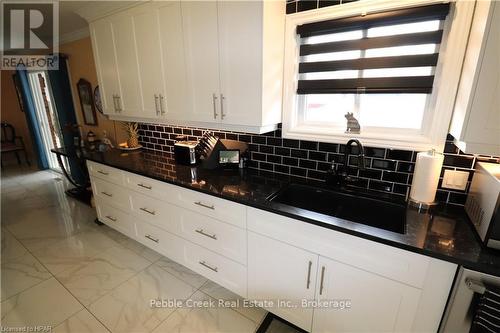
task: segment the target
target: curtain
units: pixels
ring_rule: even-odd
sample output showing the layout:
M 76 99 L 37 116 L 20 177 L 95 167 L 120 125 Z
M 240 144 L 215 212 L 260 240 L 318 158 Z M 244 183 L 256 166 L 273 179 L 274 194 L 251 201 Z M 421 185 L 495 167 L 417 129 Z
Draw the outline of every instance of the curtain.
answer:
M 33 144 L 33 147 L 35 151 L 38 168 L 43 170 L 49 168 L 49 164 L 43 147 L 42 136 L 38 122 L 36 114 L 35 104 L 33 98 L 30 87 L 27 73 L 24 67 L 18 67 L 17 72 L 20 84 L 21 91 L 21 95 L 25 109 L 25 114 L 27 121 L 28 126 L 31 136 Z

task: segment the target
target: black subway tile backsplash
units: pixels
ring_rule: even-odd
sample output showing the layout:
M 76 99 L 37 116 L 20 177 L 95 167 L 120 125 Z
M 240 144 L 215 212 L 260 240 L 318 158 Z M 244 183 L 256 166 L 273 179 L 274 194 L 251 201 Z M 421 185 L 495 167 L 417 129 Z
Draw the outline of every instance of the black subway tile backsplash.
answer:
M 249 143 L 250 156 L 249 167 L 267 172 L 311 178 L 318 180 L 326 180 L 326 172 L 331 166 L 332 160 L 336 165 L 344 163 L 345 144 L 340 144 L 287 139 L 281 138 L 281 129 L 260 135 L 222 131 L 214 132 L 216 136 L 228 139 L 235 139 Z M 417 152 L 373 147 L 365 147 L 365 170 L 357 170 L 357 146 L 353 145 L 349 158 L 348 174 L 362 178 L 355 185 L 383 192 L 391 192 L 405 197 L 409 192 L 415 167 L 415 161 Z M 172 126 L 163 126 L 152 124 L 140 124 L 139 132 L 141 145 L 149 149 L 171 152 L 175 138 L 183 132 L 190 140 L 198 140 L 207 129 Z M 468 171 L 470 173 L 469 180 L 469 186 L 474 173 L 473 167 L 477 161 L 498 162 L 499 158 L 490 156 L 481 156 L 475 157 L 461 152 L 453 146 L 453 137 L 449 136 L 444 150 L 445 156 L 444 169 Z M 461 205 L 465 202 L 468 188 L 461 192 L 439 188 L 435 200 Z

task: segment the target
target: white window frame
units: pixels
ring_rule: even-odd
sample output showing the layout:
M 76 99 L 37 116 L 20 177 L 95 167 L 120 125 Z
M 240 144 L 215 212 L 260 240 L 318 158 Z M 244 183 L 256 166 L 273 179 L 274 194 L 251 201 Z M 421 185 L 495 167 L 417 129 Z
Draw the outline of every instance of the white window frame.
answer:
M 435 70 L 435 77 L 433 91 L 428 103 L 428 107 L 425 111 L 421 130 L 385 131 L 376 130 L 368 131 L 362 131 L 354 136 L 367 145 L 377 147 L 386 147 L 421 151 L 433 149 L 439 151 L 443 149 L 448 131 L 453 109 L 475 5 L 475 1 L 457 0 L 451 8 L 444 25 L 443 39 L 440 46 L 438 63 Z M 286 20 L 285 41 L 284 78 L 282 132 L 284 138 L 339 143 L 345 143 L 354 135 L 338 131 L 333 133 L 331 129 L 304 125 L 300 123 L 299 100 L 297 93 L 300 41 L 300 37 L 296 33 L 297 26 L 308 23 L 371 13 L 432 4 L 445 3 L 450 1 L 422 0 L 363 0 L 338 6 L 334 6 L 287 15 Z

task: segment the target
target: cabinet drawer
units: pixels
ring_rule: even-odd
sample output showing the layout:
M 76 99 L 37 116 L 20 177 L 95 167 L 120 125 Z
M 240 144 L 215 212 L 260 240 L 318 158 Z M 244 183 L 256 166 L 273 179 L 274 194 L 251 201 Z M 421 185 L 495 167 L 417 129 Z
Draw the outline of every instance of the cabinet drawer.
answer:
M 174 203 L 204 215 L 229 223 L 241 228 L 246 228 L 246 207 L 243 205 L 195 191 L 186 189 L 179 187 L 176 193 L 176 202 L 172 202 Z
M 99 220 L 101 222 L 132 238 L 136 238 L 136 233 L 135 224 L 129 215 L 115 208 L 103 203 L 97 202 L 96 207 Z
M 92 176 L 112 182 L 119 185 L 124 185 L 124 174 L 121 170 L 111 167 L 98 163 L 90 161 L 87 161 L 89 172 Z
M 130 205 L 128 191 L 122 187 L 117 185 L 100 179 L 92 176 L 91 180 L 92 188 L 96 201 L 111 205 L 117 208 L 119 208 L 125 211 L 130 211 Z
M 136 224 L 137 232 L 137 240 L 146 246 L 168 257 L 173 260 L 180 262 L 182 264 L 184 240 L 155 226 L 154 226 L 144 222 Z
M 352 266 L 420 288 L 423 286 L 430 261 L 429 257 L 382 244 L 325 228 L 320 227 L 297 220 L 253 208 L 248 208 L 248 229 L 255 232 L 287 243 Z
M 154 198 L 130 191 L 130 200 L 132 212 L 143 220 L 167 231 L 173 232 L 176 228 L 173 225 L 175 218 L 179 213 L 175 211 L 180 209 L 180 208 L 160 200 L 154 199 Z
M 178 234 L 183 237 L 193 242 L 246 265 L 247 261 L 246 255 L 247 251 L 247 243 L 246 230 L 238 228 L 228 224 L 202 215 L 183 208 L 178 208 L 174 214 L 175 224 L 178 228 Z
M 137 192 L 151 196 L 158 199 L 164 199 L 173 198 L 175 195 L 175 190 L 177 186 L 172 185 L 146 177 L 139 175 L 127 172 L 125 175 L 125 185 L 129 188 Z
M 247 298 L 247 272 L 246 267 L 222 256 L 185 240 L 183 255 L 184 258 L 182 264 L 224 287 L 243 297 Z

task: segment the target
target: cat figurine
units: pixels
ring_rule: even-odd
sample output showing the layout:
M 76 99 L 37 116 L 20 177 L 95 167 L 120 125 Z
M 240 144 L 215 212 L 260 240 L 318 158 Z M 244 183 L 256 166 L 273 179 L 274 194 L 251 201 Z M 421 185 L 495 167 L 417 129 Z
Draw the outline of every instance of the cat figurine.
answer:
M 359 134 L 360 132 L 360 125 L 358 121 L 353 115 L 353 113 L 349 113 L 345 114 L 345 118 L 347 119 L 347 127 L 345 133 L 354 133 Z

